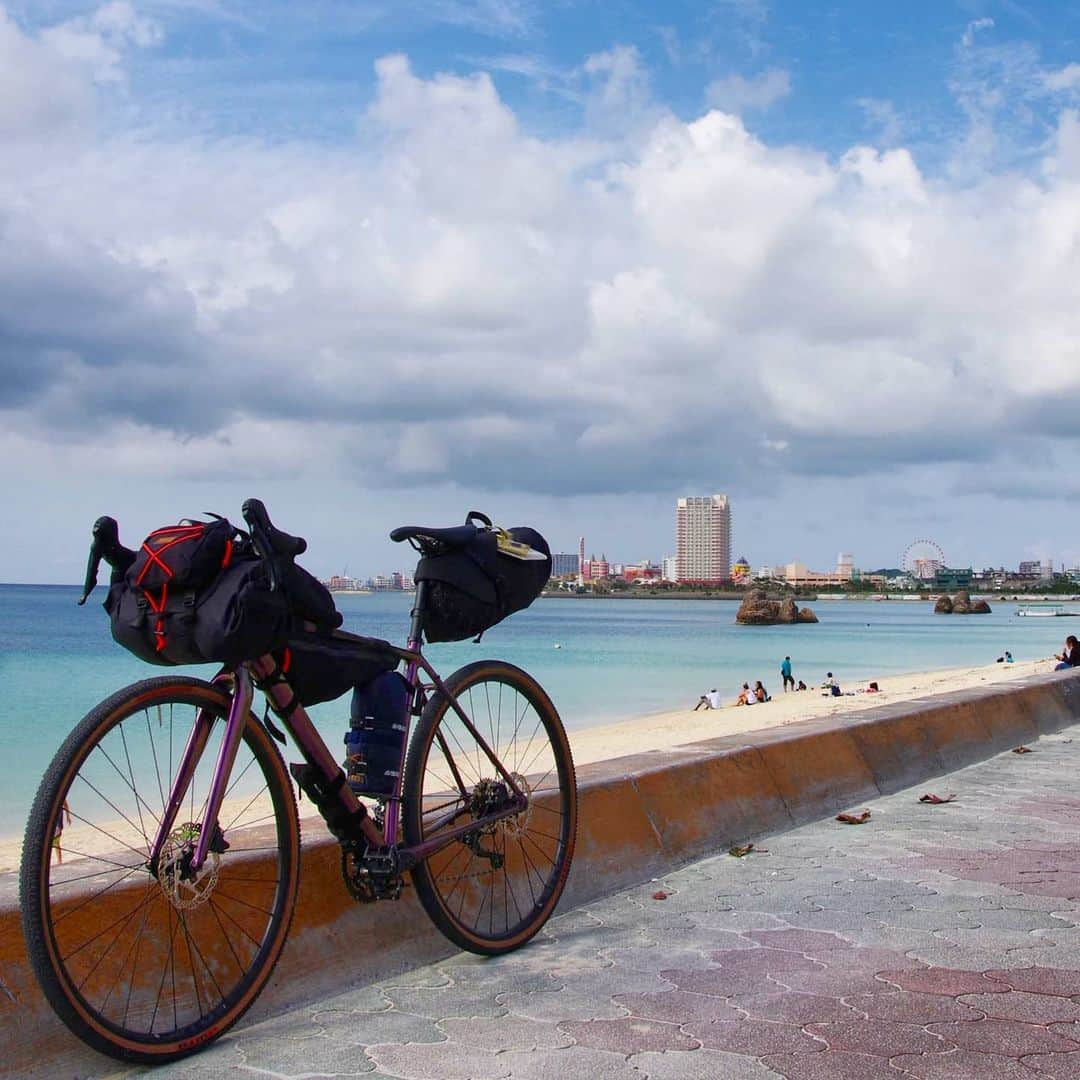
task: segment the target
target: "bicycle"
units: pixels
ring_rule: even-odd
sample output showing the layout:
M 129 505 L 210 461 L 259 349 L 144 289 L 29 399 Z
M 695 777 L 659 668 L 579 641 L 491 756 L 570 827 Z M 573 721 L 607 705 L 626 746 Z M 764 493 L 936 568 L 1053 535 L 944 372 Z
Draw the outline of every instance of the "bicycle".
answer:
M 122 1060 L 158 1064 L 193 1053 L 234 1026 L 264 988 L 286 941 L 299 886 L 300 824 L 290 775 L 319 811 L 341 846 L 344 885 L 360 902 L 399 898 L 408 878 L 431 921 L 458 947 L 483 955 L 497 955 L 523 945 L 542 928 L 561 896 L 572 860 L 577 825 L 577 792 L 571 751 L 557 710 L 529 673 L 496 659 L 469 663 L 443 681 L 422 653 L 426 581 L 417 586 L 406 647 L 337 630 L 331 636 L 341 647 L 362 654 L 386 650 L 404 666 L 408 693 L 400 774 L 392 792 L 370 805 L 355 794 L 270 653 L 222 670 L 210 681 L 175 674 L 151 678 L 122 689 L 91 710 L 64 742 L 42 780 L 27 823 L 20 883 L 23 924 L 29 956 L 44 994 L 62 1021 L 89 1046 Z M 272 589 L 285 562 L 306 549 L 306 542 L 276 529 L 256 499 L 243 506 L 253 545 L 269 569 Z M 460 548 L 475 525 L 445 529 L 405 527 L 390 534 L 426 553 Z M 115 569 L 121 551 L 113 522 L 93 548 L 85 593 L 92 589 L 102 557 Z M 269 714 L 275 714 L 304 759 L 287 767 L 279 747 L 287 740 Z M 261 720 L 251 708 L 256 688 L 266 697 L 267 711 Z

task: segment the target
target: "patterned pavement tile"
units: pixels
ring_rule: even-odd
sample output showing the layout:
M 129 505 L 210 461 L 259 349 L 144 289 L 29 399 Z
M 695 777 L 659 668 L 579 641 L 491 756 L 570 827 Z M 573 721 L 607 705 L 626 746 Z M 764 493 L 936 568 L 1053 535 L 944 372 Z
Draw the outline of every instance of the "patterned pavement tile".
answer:
M 962 1049 L 943 1054 L 917 1055 L 898 1055 L 891 1060 L 891 1064 L 917 1080 L 1037 1080 L 1038 1073 L 1034 1073 L 1023 1064 L 1007 1056 L 975 1052 Z
M 790 991 L 776 994 L 736 996 L 731 998 L 731 1003 L 745 1012 L 751 1019 L 792 1023 L 805 1024 L 858 1019 L 856 1012 L 836 997 L 829 997 Z
M 706 1024 L 691 1022 L 683 1025 L 683 1031 L 700 1042 L 703 1047 L 757 1058 L 776 1053 L 819 1053 L 825 1049 L 824 1043 L 805 1033 L 798 1024 L 744 1020 L 740 1021 L 716 1021 Z
M 627 1056 L 641 1052 L 687 1051 L 697 1049 L 701 1045 L 699 1041 L 684 1034 L 676 1024 L 630 1016 L 614 1020 L 565 1021 L 559 1024 L 559 1029 L 570 1037 L 579 1045 L 619 1053 Z
M 655 993 L 618 995 L 613 998 L 614 1003 L 628 1010 L 630 1016 L 679 1024 L 684 1024 L 692 1021 L 739 1020 L 745 1017 L 743 1013 L 716 997 L 676 990 Z
M 905 1074 L 891 1067 L 884 1058 L 843 1051 L 826 1051 L 815 1055 L 772 1055 L 764 1058 L 762 1063 L 789 1080 L 902 1080 Z
M 541 1054 L 514 1051 L 499 1055 L 499 1061 L 507 1067 L 514 1080 L 643 1080 L 641 1073 L 634 1069 L 622 1054 L 575 1045 L 568 1048 Z
M 539 1051 L 556 1049 L 571 1045 L 572 1039 L 560 1031 L 556 1025 L 529 1020 L 521 1017 L 505 1016 L 496 1019 L 466 1019 L 453 1018 L 440 1020 L 437 1025 L 451 1042 L 481 1050 L 498 1053 L 510 1050 L 526 1050 Z
M 644 1053 L 630 1057 L 629 1062 L 637 1072 L 637 1080 L 720 1080 L 775 1080 L 777 1074 L 753 1058 L 704 1048 L 689 1052 Z
M 1031 1055 L 1022 1059 L 1022 1064 L 1034 1072 L 1036 1076 L 1051 1077 L 1055 1080 L 1080 1080 L 1080 1053 L 1075 1052 L 1066 1054 L 1058 1053 L 1039 1055 Z
M 503 1055 L 499 1055 L 466 1049 L 454 1043 L 445 1042 L 440 1044 L 381 1044 L 369 1047 L 367 1053 L 379 1069 L 403 1080 L 497 1080 L 511 1075 L 511 1070 Z
M 265 1047 L 244 1047 L 242 1065 L 243 1071 L 272 1077 L 312 1077 L 369 1074 L 376 1066 L 359 1046 L 342 1046 L 327 1037 L 300 1041 L 279 1042 L 270 1053 Z
M 935 1023 L 927 1026 L 927 1030 L 957 1044 L 960 1048 L 1021 1059 L 1024 1055 L 1079 1051 L 1080 1044 L 1035 1025 L 1005 1020 L 988 1019 L 974 1023 L 955 1022 Z
M 979 972 L 941 968 L 929 968 L 915 971 L 894 971 L 884 970 L 878 974 L 881 979 L 901 989 L 921 993 L 946 995 L 955 997 L 966 994 L 983 994 L 1006 993 L 1010 990 L 1007 984 L 990 978 Z
M 1016 1021 L 1044 1025 L 1056 1022 L 1070 1022 L 1080 1020 L 1080 1006 L 1068 998 L 1020 991 L 1010 991 L 1004 994 L 963 995 L 957 999 L 960 1003 L 970 1005 L 984 1012 L 988 1018 Z
M 946 1051 L 954 1048 L 955 1044 L 946 1039 L 929 1034 L 919 1025 L 880 1020 L 861 1019 L 827 1023 L 816 1023 L 805 1025 L 804 1030 L 809 1034 L 822 1039 L 830 1050 L 851 1052 L 886 1058 L 907 1052 L 925 1053 Z
M 935 1022 L 962 1021 L 974 1021 L 984 1019 L 984 1013 L 949 996 L 899 991 L 844 996 L 844 1002 L 854 1009 L 866 1015 L 868 1019 L 874 1019 L 903 1024 L 914 1024 L 922 1026 Z
M 1080 995 L 1080 970 L 1065 970 L 1050 968 L 1029 967 L 1009 970 L 990 970 L 986 972 L 987 976 L 1007 984 L 1011 989 L 1030 993 L 1072 997 Z

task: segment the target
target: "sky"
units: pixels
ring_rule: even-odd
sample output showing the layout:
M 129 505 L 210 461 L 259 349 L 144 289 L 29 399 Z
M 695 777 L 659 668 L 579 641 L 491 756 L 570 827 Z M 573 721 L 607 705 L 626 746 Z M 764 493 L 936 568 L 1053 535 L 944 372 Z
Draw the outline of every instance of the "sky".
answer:
M 586 549 L 626 563 L 673 554 L 676 498 L 726 492 L 732 503 L 734 552 L 757 566 L 798 560 L 826 570 L 843 550 L 864 568 L 896 566 L 909 542 L 934 539 L 951 565 L 1012 565 L 1028 557 L 1080 564 L 1080 6 L 1046 0 L 916 0 L 897 6 L 854 0 L 306 0 L 110 0 L 0 0 L 0 476 L 10 525 L 0 533 L 0 582 L 77 582 L 94 518 L 111 513 L 132 545 L 157 526 L 210 510 L 238 518 L 244 497 L 262 497 L 279 526 L 309 538 L 309 569 L 365 576 L 411 566 L 386 535 L 397 524 L 452 525 L 477 508 L 505 525 L 532 524 L 559 550 Z

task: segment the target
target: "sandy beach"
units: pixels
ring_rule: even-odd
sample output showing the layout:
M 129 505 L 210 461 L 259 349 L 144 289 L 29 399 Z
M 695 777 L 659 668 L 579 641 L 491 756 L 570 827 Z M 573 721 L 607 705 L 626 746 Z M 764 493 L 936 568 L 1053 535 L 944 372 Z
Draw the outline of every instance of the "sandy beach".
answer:
M 569 732 L 576 764 L 580 765 L 630 754 L 662 750 L 719 736 L 748 734 L 813 718 L 843 715 L 885 704 L 917 699 L 969 688 L 1007 683 L 1054 670 L 1055 660 L 1040 660 L 940 670 L 878 679 L 879 693 L 865 693 L 866 684 L 845 685 L 841 679 L 842 697 L 826 696 L 817 685 L 803 692 L 774 693 L 772 701 L 748 707 L 734 705 L 736 687 L 720 709 L 694 710 L 692 700 L 684 708 L 631 718 L 621 722 Z M 18 869 L 21 850 L 21 836 L 0 838 L 0 874 Z M 320 818 L 305 819 L 303 835 L 308 838 L 326 833 Z M 266 808 L 258 804 L 245 809 L 244 823 L 255 816 L 261 821 Z M 105 850 L 102 844 L 85 838 L 84 850 Z M 76 825 L 67 836 L 73 842 L 80 831 Z M 301 803 L 301 813 L 307 811 L 309 804 Z
M 738 688 L 732 688 L 720 710 L 694 710 L 694 699 L 684 709 L 662 712 L 570 733 L 575 761 L 579 765 L 624 755 L 668 748 L 720 736 L 737 735 L 777 727 L 811 718 L 840 715 L 889 703 L 905 701 L 986 685 L 1002 684 L 1054 670 L 1056 661 L 1049 659 L 946 669 L 876 679 L 880 691 L 876 693 L 864 693 L 867 683 L 847 685 L 837 671 L 843 697 L 826 696 L 817 685 L 800 692 L 777 693 L 778 674 L 766 682 L 773 700 L 748 707 L 734 705 Z

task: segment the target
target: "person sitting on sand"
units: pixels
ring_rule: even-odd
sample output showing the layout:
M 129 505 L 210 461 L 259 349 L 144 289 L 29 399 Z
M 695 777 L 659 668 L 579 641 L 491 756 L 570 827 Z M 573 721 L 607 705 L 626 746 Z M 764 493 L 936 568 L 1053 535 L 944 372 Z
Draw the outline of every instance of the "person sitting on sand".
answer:
M 999 656 L 996 661 L 998 663 L 1014 663 L 1012 655 L 1009 651 L 1006 651 L 1003 656 Z
M 756 699 L 748 684 L 744 682 L 742 689 L 736 702 L 736 705 L 750 705 L 755 703 Z
M 869 693 L 879 693 L 879 688 L 878 683 L 875 681 L 869 683 L 866 692 Z
M 710 709 L 719 709 L 721 706 L 721 699 L 718 690 L 714 687 L 706 694 L 701 695 L 697 704 L 694 708 L 696 712 L 699 708 Z
M 808 689 L 807 685 L 804 681 L 800 679 L 797 684 L 796 691 L 804 691 Z
M 760 680 L 756 681 L 753 693 L 755 698 L 758 703 L 763 703 L 771 700 L 770 696 Z
M 841 696 L 841 691 L 839 686 L 834 677 L 832 672 L 828 672 L 825 680 L 822 684 L 822 688 L 825 692 L 826 696 Z
M 1080 666 L 1080 644 L 1074 635 L 1069 635 L 1065 640 L 1062 654 L 1055 654 L 1055 659 L 1059 661 L 1054 670 L 1062 670 L 1070 668 L 1074 666 Z

